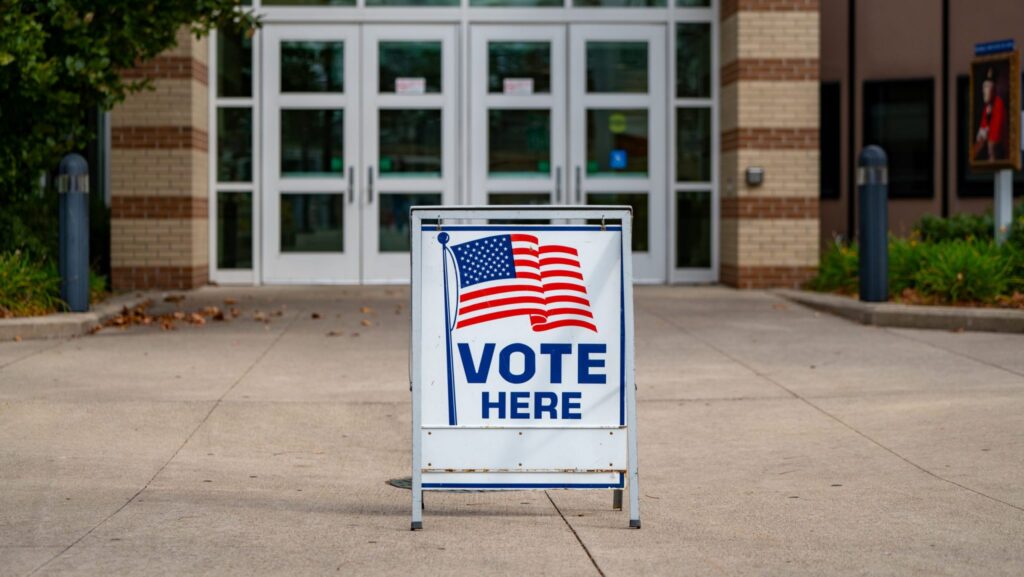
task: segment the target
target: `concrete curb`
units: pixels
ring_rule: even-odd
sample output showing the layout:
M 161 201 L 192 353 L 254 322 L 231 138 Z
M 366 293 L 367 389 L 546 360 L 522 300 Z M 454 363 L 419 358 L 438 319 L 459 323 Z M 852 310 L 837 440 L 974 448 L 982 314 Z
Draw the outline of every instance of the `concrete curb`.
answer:
M 118 315 L 126 307 L 130 309 L 141 304 L 149 299 L 158 300 L 161 293 L 133 293 L 113 297 L 93 307 L 91 311 L 84 313 L 60 313 L 42 316 L 0 319 L 0 341 L 8 341 L 18 339 L 41 339 L 68 338 L 87 334 L 95 327 Z
M 1006 309 L 908 305 L 891 303 L 864 303 L 852 298 L 833 294 L 785 289 L 780 289 L 773 292 L 790 301 L 821 311 L 836 315 L 862 324 L 887 327 L 945 330 L 962 330 L 1013 333 L 1024 333 L 1024 311 Z

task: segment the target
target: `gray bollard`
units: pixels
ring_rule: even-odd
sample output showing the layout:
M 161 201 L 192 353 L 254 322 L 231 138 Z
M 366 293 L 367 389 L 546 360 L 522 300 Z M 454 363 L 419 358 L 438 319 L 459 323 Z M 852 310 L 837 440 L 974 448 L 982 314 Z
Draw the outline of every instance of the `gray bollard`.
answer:
M 87 161 L 80 154 L 70 153 L 60 161 L 56 183 L 59 194 L 59 270 L 61 278 L 61 296 L 71 312 L 87 312 L 89 307 L 89 174 Z
M 863 149 L 858 159 L 859 233 L 859 295 L 862 302 L 884 302 L 888 300 L 888 225 L 887 208 L 888 192 L 887 155 L 880 146 L 871 145 Z

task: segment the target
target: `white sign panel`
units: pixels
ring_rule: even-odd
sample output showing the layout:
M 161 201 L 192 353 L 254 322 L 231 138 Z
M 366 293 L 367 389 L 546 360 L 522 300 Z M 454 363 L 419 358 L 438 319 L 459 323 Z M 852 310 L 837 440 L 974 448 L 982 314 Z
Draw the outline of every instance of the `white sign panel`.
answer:
M 421 95 L 426 93 L 426 82 L 425 78 L 419 77 L 408 77 L 399 77 L 395 79 L 395 94 L 404 94 Z
M 501 208 L 413 208 L 413 285 L 414 501 L 422 490 L 585 489 L 623 489 L 628 474 L 635 472 L 635 400 L 632 376 L 632 299 L 629 254 L 630 214 L 628 208 L 593 209 Z M 494 217 L 504 221 L 542 218 L 581 224 L 523 225 L 481 225 Z M 581 223 L 603 219 L 614 224 L 592 225 Z M 441 224 L 423 224 L 424 219 L 439 219 Z M 631 519 L 639 527 L 638 507 Z M 419 508 L 413 503 L 415 529 Z
M 534 92 L 534 80 L 531 78 L 505 78 L 503 81 L 503 93 L 506 95 L 532 95 Z

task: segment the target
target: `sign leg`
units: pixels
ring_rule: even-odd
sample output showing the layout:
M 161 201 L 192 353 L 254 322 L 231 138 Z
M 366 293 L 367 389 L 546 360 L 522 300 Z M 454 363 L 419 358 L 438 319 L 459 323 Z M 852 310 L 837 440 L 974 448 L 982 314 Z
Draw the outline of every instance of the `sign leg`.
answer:
M 613 489 L 613 504 L 612 506 L 613 510 L 621 511 L 623 507 L 623 489 Z
M 414 475 L 412 494 L 412 509 L 411 530 L 422 530 L 423 494 L 419 475 Z
M 997 243 L 1002 244 L 1006 240 L 1012 220 L 1013 202 L 1013 170 L 1005 169 L 994 173 L 994 215 L 995 237 Z

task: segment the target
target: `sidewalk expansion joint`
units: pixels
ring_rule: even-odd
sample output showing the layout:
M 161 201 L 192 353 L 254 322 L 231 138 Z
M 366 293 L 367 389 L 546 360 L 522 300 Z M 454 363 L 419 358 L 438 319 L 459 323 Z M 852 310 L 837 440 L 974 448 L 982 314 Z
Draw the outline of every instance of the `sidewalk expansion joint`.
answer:
M 1014 509 L 1020 512 L 1024 512 L 1024 507 L 987 494 L 940 475 L 918 464 L 851 425 L 784 385 L 767 374 L 760 371 L 706 339 L 696 334 L 671 318 L 663 317 L 664 321 L 701 342 L 718 353 L 744 368 L 756 376 L 765 380 L 799 400 L 816 411 L 858 435 L 864 439 L 932 478 L 959 488 L 981 497 Z
M 584 551 L 592 564 L 600 576 L 601 577 L 607 577 L 577 532 L 551 497 L 548 491 L 544 491 L 544 493 L 547 498 Z
M 26 577 L 31 577 L 62 556 L 77 545 L 135 501 L 167 467 L 205 424 L 213 413 L 222 403 L 226 397 L 260 363 L 292 327 L 297 319 L 301 316 L 301 312 L 297 311 L 285 327 L 246 369 L 213 403 L 209 410 L 172 454 L 140 489 L 133 494 L 128 500 L 67 546 L 28 573 Z

